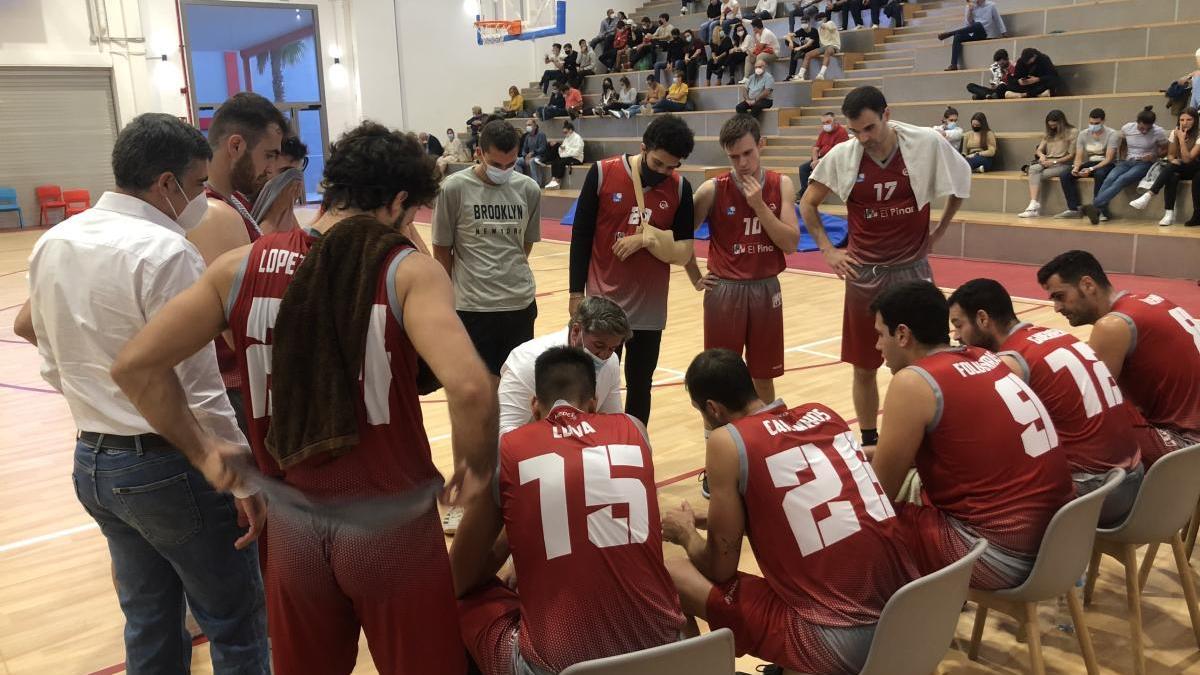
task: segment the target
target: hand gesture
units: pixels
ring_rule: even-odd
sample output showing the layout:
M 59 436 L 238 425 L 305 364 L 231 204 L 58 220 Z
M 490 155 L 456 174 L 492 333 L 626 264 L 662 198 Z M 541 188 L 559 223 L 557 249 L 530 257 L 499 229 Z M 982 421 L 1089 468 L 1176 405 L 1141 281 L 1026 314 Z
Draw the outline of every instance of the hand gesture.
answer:
M 843 249 L 831 248 L 830 249 L 822 251 L 822 255 L 827 263 L 840 278 L 845 279 L 854 279 L 858 278 L 858 274 L 854 267 L 861 263 Z
M 697 291 L 705 291 L 715 289 L 718 284 L 718 278 L 710 272 L 708 272 L 694 283 L 694 286 Z
M 624 261 L 644 247 L 641 233 L 638 232 L 633 234 L 627 235 L 617 240 L 614 244 L 612 249 L 619 260 Z
M 247 531 L 233 543 L 237 550 L 244 549 L 259 538 L 264 528 L 267 512 L 266 503 L 260 492 L 244 499 L 240 498 L 236 499 L 235 503 L 239 516 L 238 520 L 239 526 L 249 527 Z
M 684 499 L 679 508 L 666 510 L 661 516 L 664 540 L 679 545 L 685 545 L 688 539 L 696 530 L 696 519 L 695 514 L 688 502 Z
M 251 454 L 248 448 L 210 435 L 202 440 L 204 451 L 197 468 L 214 489 L 221 492 L 230 492 L 243 487 L 243 474 L 254 469 L 251 465 Z
M 756 176 L 741 176 L 734 172 L 733 175 L 735 183 L 741 191 L 749 206 L 756 211 L 765 206 L 762 196 L 762 186 Z
M 448 506 L 462 506 L 472 500 L 475 496 L 488 489 L 489 477 L 480 475 L 476 470 L 470 467 L 464 462 L 457 462 L 455 472 L 446 484 L 439 499 L 442 503 Z

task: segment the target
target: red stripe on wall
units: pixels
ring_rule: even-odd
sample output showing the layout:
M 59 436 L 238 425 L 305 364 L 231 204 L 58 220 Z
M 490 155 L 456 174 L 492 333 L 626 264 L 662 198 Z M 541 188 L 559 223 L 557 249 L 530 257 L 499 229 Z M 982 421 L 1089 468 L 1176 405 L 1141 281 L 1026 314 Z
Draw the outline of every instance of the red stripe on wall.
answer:
M 242 90 L 239 76 L 236 52 L 223 52 L 227 87 L 227 93 L 230 97 Z

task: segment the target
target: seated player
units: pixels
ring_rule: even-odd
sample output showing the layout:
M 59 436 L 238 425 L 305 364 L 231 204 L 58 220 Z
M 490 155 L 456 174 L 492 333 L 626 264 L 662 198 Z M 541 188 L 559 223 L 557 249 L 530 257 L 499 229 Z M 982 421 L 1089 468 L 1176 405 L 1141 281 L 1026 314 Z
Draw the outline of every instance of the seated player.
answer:
M 668 561 L 686 615 L 705 619 L 712 628 L 728 627 L 734 632 L 737 654 L 749 653 L 790 670 L 811 673 L 859 673 L 866 659 L 880 613 L 891 594 L 919 574 L 906 550 L 891 503 L 881 489 L 845 421 L 825 405 L 809 403 L 790 409 L 780 400 L 767 404 L 759 399 L 746 364 L 730 350 L 712 349 L 697 355 L 686 372 L 686 386 L 693 404 L 713 431 L 708 440 L 706 465 L 711 488 L 707 540 L 697 532 L 693 513 L 687 503 L 663 515 L 664 538 L 685 548 L 689 559 Z M 747 535 L 764 578 L 738 572 L 743 536 Z
M 764 145 L 759 124 L 752 116 L 741 114 L 730 118 L 722 126 L 719 139 L 723 150 L 731 160 L 731 170 L 704 182 L 694 194 L 695 219 L 697 228 L 707 219 L 711 237 L 707 261 L 708 273 L 702 277 L 694 259 L 686 266 L 693 285 L 704 292 L 704 348 L 726 348 L 740 354 L 744 352 L 760 400 L 775 400 L 774 380 L 784 372 L 783 315 L 781 291 L 778 276 L 786 267 L 785 254 L 795 252 L 800 236 L 795 208 L 784 196 L 794 193 L 791 178 L 762 168 L 759 155 Z
M 1132 412 L 1107 367 L 1087 344 L 1062 330 L 1035 326 L 1017 319 L 1009 294 L 999 282 L 991 279 L 974 279 L 962 285 L 949 297 L 950 319 L 960 343 L 986 349 L 996 353 L 1031 387 L 1045 406 L 1058 434 L 1061 447 L 1066 457 L 1078 495 L 1087 494 L 1102 486 L 1107 472 L 1115 468 L 1124 469 L 1128 474 L 1119 489 L 1106 498 L 1100 519 L 1100 523 L 1113 523 L 1123 518 L 1132 506 L 1144 475 Z
M 534 421 L 501 437 L 499 464 L 492 488 L 468 503 L 450 553 L 459 604 L 462 633 L 469 652 L 485 675 L 558 672 L 578 662 L 655 647 L 678 640 L 684 620 L 662 556 L 661 531 L 651 452 L 644 429 L 635 418 L 622 414 L 595 414 L 595 368 L 591 358 L 575 347 L 551 347 L 536 359 Z M 516 593 L 493 577 L 511 551 L 519 585 Z
M 931 282 L 911 280 L 888 289 L 872 304 L 879 347 L 893 376 L 883 405 L 887 419 L 871 464 L 888 496 L 895 498 L 914 463 L 927 498 L 924 506 L 897 504 L 897 516 L 908 525 L 913 551 L 924 574 L 962 557 L 982 537 L 991 544 L 974 568 L 971 587 L 987 590 L 1010 588 L 1022 583 L 1030 571 L 1047 524 L 1060 507 L 1074 497 L 1071 475 L 1053 423 L 1038 396 L 996 356 L 978 347 L 950 347 L 947 300 Z
M 1094 324 L 1088 343 L 1116 378 L 1122 390 L 1149 424 L 1140 436 L 1143 463 L 1147 469 L 1164 454 L 1200 442 L 1200 323 L 1182 307 L 1156 294 L 1137 294 L 1126 291 L 1116 292 L 1096 258 L 1086 251 L 1072 250 L 1057 256 L 1038 271 L 1038 279 L 1059 312 L 1074 326 Z

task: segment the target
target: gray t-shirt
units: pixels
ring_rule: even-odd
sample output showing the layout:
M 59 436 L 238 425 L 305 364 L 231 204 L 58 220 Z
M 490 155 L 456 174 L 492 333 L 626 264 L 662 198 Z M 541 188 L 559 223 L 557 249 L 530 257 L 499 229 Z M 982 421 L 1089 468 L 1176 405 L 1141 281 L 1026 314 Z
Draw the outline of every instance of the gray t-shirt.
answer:
M 1159 149 L 1167 144 L 1167 137 L 1165 130 L 1156 124 L 1146 133 L 1141 133 L 1138 129 L 1136 122 L 1131 122 L 1124 125 L 1121 130 L 1126 142 L 1126 159 L 1130 161 L 1140 161 L 1149 162 L 1159 159 L 1164 153 Z
M 540 190 L 532 178 L 516 172 L 504 185 L 488 185 L 471 169 L 454 173 L 444 179 L 434 207 L 432 230 L 432 245 L 452 248 L 454 253 L 453 278 L 457 309 L 461 311 L 492 312 L 524 309 L 534 301 L 535 289 L 533 276 L 524 251 L 525 245 L 540 241 Z
M 1079 132 L 1077 139 L 1077 149 L 1083 149 L 1085 161 L 1103 161 L 1109 147 L 1119 153 L 1122 136 L 1120 132 L 1112 128 L 1104 126 L 1099 136 L 1094 135 L 1088 129 L 1084 129 Z

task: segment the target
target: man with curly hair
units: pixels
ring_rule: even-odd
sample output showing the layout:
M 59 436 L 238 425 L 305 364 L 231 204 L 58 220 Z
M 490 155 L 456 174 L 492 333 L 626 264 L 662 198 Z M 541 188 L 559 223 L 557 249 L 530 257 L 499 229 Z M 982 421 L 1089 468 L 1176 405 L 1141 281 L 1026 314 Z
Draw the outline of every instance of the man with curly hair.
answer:
M 483 365 L 454 311 L 452 286 L 437 262 L 417 251 L 409 236 L 416 211 L 433 200 L 438 188 L 434 161 L 415 138 L 367 121 L 332 145 L 324 171 L 322 215 L 309 229 L 270 234 L 218 258 L 195 285 L 174 299 L 126 347 L 113 368 L 113 377 L 156 430 L 181 448 L 212 448 L 227 454 L 240 451 L 199 425 L 180 393 L 174 366 L 227 329 L 232 331 L 249 419 L 251 444 L 258 467 L 306 494 L 327 500 L 388 497 L 440 479 L 431 457 L 416 388 L 417 357 L 423 358 L 445 389 L 451 419 L 455 472 L 449 486 L 463 500 L 484 489 L 496 458 L 497 398 Z M 274 668 L 276 673 L 351 673 L 357 657 L 359 628 L 366 634 L 376 667 L 382 673 L 466 672 L 448 559 L 433 500 L 426 511 L 405 526 L 381 532 L 366 532 L 271 511 L 262 555 Z M 326 380 L 341 379 L 349 396 L 328 396 Z M 337 426 L 343 421 L 325 410 L 345 410 L 349 428 Z M 326 428 L 346 429 L 339 437 L 319 437 Z M 287 387 L 306 378 L 310 387 Z M 301 443 L 280 442 L 301 435 Z

